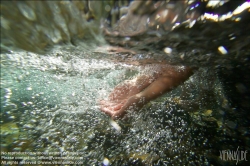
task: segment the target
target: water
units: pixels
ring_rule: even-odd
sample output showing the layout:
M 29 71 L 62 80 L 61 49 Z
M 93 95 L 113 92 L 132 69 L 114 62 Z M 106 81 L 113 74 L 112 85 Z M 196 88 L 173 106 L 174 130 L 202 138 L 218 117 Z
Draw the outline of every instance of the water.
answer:
M 221 165 L 225 164 L 234 165 L 236 161 L 224 161 L 219 158 L 221 150 L 249 150 L 249 115 L 246 110 L 250 107 L 247 99 L 249 78 L 241 72 L 248 69 L 249 53 L 249 31 L 240 31 L 249 18 L 246 14 L 239 23 L 235 21 L 216 23 L 208 21 L 199 21 L 191 27 L 184 28 L 188 23 L 182 23 L 178 29 L 170 30 L 178 22 L 184 22 L 186 15 L 180 10 L 189 6 L 181 3 L 168 3 L 167 8 L 174 6 L 175 10 L 170 12 L 181 15 L 178 19 L 157 29 L 157 25 L 144 29 L 143 22 L 134 26 L 138 29 L 132 32 L 125 29 L 131 23 L 118 23 L 121 16 L 112 7 L 126 8 L 129 3 L 125 1 L 111 2 L 66 1 L 56 2 L 52 1 L 38 2 L 10 2 L 4 1 L 1 5 L 2 12 L 1 19 L 1 150 L 11 152 L 59 152 L 61 156 L 71 157 L 72 152 L 77 152 L 83 165 L 102 165 L 104 159 L 113 165 Z M 106 98 L 115 86 L 124 80 L 132 78 L 144 70 L 143 64 L 157 63 L 164 61 L 175 64 L 184 64 L 199 67 L 198 71 L 183 84 L 171 92 L 151 102 L 138 112 L 130 112 L 126 120 L 113 121 L 99 110 L 98 100 Z M 124 52 L 109 53 L 102 48 L 110 45 L 118 46 L 128 49 Z M 145 12 L 149 7 L 145 6 L 140 10 L 136 10 L 141 18 L 147 16 L 153 18 L 154 14 Z M 226 76 L 234 71 L 238 71 L 238 75 L 246 79 L 233 76 L 238 81 L 234 82 Z M 104 33 L 100 27 L 112 32 L 118 32 L 119 35 Z M 131 15 L 131 22 L 138 19 L 138 15 Z M 238 102 L 232 96 L 244 96 Z M 242 161 L 237 164 L 247 165 L 247 161 Z M 222 29 L 226 31 L 218 36 L 218 32 Z M 214 31 L 206 30 L 213 27 Z M 200 35 L 196 33 L 199 28 Z M 146 34 L 140 34 L 146 30 Z

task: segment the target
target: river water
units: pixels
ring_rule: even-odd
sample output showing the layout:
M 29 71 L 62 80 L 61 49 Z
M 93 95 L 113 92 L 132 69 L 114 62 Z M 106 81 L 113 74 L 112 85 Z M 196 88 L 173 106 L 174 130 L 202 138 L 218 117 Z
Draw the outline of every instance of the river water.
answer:
M 195 1 L 189 3 L 182 1 L 159 2 L 95 1 L 2 1 L 1 7 L 1 151 L 8 152 L 38 152 L 51 153 L 55 157 L 65 157 L 64 162 L 69 161 L 71 156 L 83 158 L 70 160 L 77 165 L 211 165 L 233 165 L 238 161 L 221 158 L 221 151 L 225 150 L 236 151 L 248 151 L 250 143 L 249 136 L 249 76 L 244 72 L 249 70 L 249 31 L 249 2 L 220 1 L 214 8 L 203 2 Z M 144 106 L 139 112 L 129 112 L 127 119 L 113 121 L 99 110 L 98 101 L 107 97 L 114 87 L 122 81 L 132 78 L 141 73 L 147 72 L 151 63 L 168 63 L 180 65 L 187 65 L 199 68 L 194 75 L 181 86 Z M 39 155 L 34 155 L 38 158 L 31 161 L 41 161 L 52 162 L 48 159 L 38 160 Z M 236 164 L 247 165 L 247 161 L 243 159 Z M 31 155 L 21 153 L 26 157 Z

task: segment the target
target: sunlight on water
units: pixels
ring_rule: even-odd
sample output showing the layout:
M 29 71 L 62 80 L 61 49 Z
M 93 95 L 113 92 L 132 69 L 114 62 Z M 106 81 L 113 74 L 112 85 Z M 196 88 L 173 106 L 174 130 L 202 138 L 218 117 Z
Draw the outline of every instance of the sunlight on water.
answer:
M 165 162 L 175 162 L 180 163 L 183 159 L 186 163 L 189 156 L 194 153 L 194 149 L 188 149 L 194 145 L 193 138 L 184 133 L 193 130 L 188 125 L 187 113 L 182 109 L 188 110 L 189 105 L 192 111 L 191 101 L 199 100 L 198 89 L 204 86 L 205 82 L 209 83 L 205 78 L 202 84 L 198 85 L 195 80 L 200 79 L 201 75 L 194 75 L 182 89 L 197 86 L 191 92 L 189 89 L 179 102 L 185 103 L 185 98 L 189 98 L 189 103 L 188 105 L 182 104 L 183 108 L 177 105 L 178 102 L 172 102 L 173 98 L 181 94 L 180 88 L 166 95 L 165 101 L 172 101 L 167 104 L 162 104 L 161 99 L 150 104 L 137 114 L 133 112 L 129 113 L 130 120 L 116 122 L 110 121 L 108 117 L 99 111 L 98 100 L 106 98 L 110 92 L 118 83 L 131 78 L 137 73 L 150 73 L 153 68 L 149 67 L 144 68 L 123 64 L 115 63 L 111 61 L 94 59 L 88 58 L 87 52 L 80 55 L 87 58 L 79 58 L 80 49 L 70 52 L 63 50 L 59 47 L 54 49 L 45 56 L 27 52 L 14 52 L 5 54 L 1 54 L 2 63 L 1 80 L 2 87 L 1 92 L 2 96 L 1 101 L 2 112 L 3 116 L 2 123 L 14 121 L 19 125 L 21 130 L 25 133 L 22 139 L 26 145 L 25 151 L 43 151 L 52 152 L 57 151 L 62 152 L 67 151 L 72 152 L 76 151 L 84 153 L 91 160 L 83 162 L 93 165 L 96 161 L 101 162 L 105 156 L 111 162 L 115 162 L 120 158 L 124 160 L 134 160 L 139 159 L 146 163 L 150 163 L 156 161 L 160 158 L 166 158 Z M 24 147 L 16 144 L 12 150 L 17 150 Z M 185 154 L 180 161 L 178 155 L 185 152 Z M 196 141 L 207 140 L 203 136 Z M 97 152 L 90 149 L 99 149 Z M 197 72 L 201 74 L 205 72 Z
M 211 14 L 217 18 L 213 23 L 206 13 L 200 13 L 204 6 L 210 7 L 223 6 L 225 1 L 213 5 L 211 1 L 202 2 L 203 6 L 195 1 L 181 2 L 182 1 L 134 2 L 129 8 L 129 1 L 38 1 L 10 2 L 4 1 L 1 5 L 1 58 L 1 150 L 8 152 L 58 152 L 57 157 L 70 157 L 73 151 L 79 153 L 83 165 L 215 165 L 223 163 L 219 158 L 219 150 L 238 147 L 243 151 L 249 144 L 249 131 L 247 127 L 244 111 L 235 107 L 227 94 L 235 87 L 241 98 L 245 97 L 248 91 L 247 84 L 240 81 L 226 89 L 228 83 L 225 77 L 230 76 L 229 80 L 234 79 L 233 66 L 241 68 L 247 65 L 249 53 L 248 42 L 246 32 L 241 30 L 247 18 L 242 16 L 240 12 L 247 12 L 249 6 L 247 2 L 234 14 L 237 18 L 226 17 L 218 20 L 218 14 Z M 107 99 L 113 88 L 123 81 L 142 75 L 152 76 L 158 72 L 160 63 L 166 62 L 179 65 L 188 65 L 196 67 L 195 72 L 186 82 L 170 92 L 150 102 L 137 112 L 130 109 L 124 119 L 114 120 L 100 111 L 100 100 Z M 248 109 L 249 103 L 241 101 Z M 221 74 L 222 69 L 231 72 Z M 210 27 L 216 29 L 211 32 Z M 233 25 L 238 28 L 234 31 Z M 224 33 L 218 34 L 222 29 Z

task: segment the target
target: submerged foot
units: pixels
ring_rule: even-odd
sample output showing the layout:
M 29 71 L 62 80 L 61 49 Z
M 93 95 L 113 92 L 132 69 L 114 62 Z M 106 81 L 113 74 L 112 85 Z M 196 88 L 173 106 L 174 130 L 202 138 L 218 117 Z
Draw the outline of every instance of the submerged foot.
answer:
M 100 110 L 110 116 L 111 116 L 112 119 L 119 117 L 120 113 L 120 111 L 124 105 L 126 101 L 127 100 L 116 101 L 102 100 L 98 103 L 100 103 Z
M 135 111 L 136 111 L 142 108 L 145 103 L 141 97 L 138 97 L 138 95 L 133 95 L 135 96 L 132 96 L 127 99 L 126 99 L 119 101 L 112 101 L 104 100 L 100 101 L 100 110 L 108 115 L 113 119 L 121 118 L 126 114 L 128 110 Z

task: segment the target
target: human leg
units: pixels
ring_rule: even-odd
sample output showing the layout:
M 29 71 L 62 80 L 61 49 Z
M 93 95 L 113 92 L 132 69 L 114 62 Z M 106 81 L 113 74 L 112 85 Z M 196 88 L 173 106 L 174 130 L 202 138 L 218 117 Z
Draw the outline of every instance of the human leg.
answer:
M 140 92 L 144 89 L 151 84 L 151 82 L 155 80 L 155 78 L 151 76 L 143 75 L 141 75 L 131 80 L 127 80 L 122 83 L 121 83 L 115 87 L 113 91 L 111 92 L 109 96 L 109 100 L 114 101 L 122 100 L 127 98 Z
M 101 110 L 115 119 L 121 117 L 125 115 L 127 110 L 131 110 L 136 111 L 142 108 L 145 104 L 154 99 L 169 91 L 170 91 L 177 86 L 182 83 L 192 75 L 192 69 L 188 68 L 184 68 L 181 70 L 172 70 L 170 67 L 169 70 L 166 70 L 166 73 L 163 74 L 150 84 L 150 81 L 148 86 L 138 93 L 137 93 L 133 95 L 128 98 L 123 99 L 120 103 L 120 101 L 115 103 L 114 102 L 110 105 L 109 106 L 105 105 L 106 104 L 101 105 Z
M 115 87 L 113 91 L 110 94 L 108 98 L 108 100 L 102 100 L 100 101 L 101 109 L 116 111 L 121 109 L 122 106 L 126 103 L 127 99 L 134 95 L 138 94 L 140 92 L 148 86 L 157 78 L 154 76 L 141 75 L 131 80 L 127 80 L 122 83 L 121 83 Z

